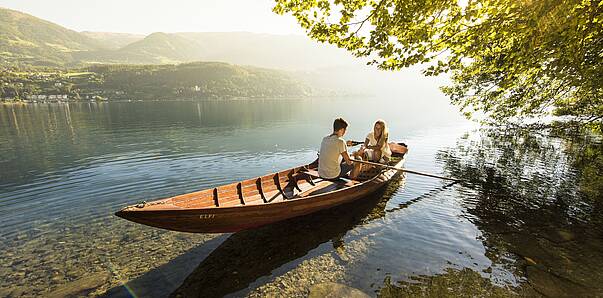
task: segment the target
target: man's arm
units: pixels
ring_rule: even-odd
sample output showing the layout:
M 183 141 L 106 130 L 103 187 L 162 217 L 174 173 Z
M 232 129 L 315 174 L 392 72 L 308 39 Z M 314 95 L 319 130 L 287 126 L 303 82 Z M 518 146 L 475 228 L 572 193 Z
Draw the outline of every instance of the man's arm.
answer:
M 345 161 L 348 165 L 352 165 L 354 163 L 351 160 L 347 151 L 345 151 L 341 153 L 342 156 Z

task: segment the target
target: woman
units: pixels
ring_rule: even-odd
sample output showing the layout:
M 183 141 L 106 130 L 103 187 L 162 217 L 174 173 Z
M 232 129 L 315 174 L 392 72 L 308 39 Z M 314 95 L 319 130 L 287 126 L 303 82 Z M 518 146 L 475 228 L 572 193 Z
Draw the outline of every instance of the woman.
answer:
M 369 133 L 366 137 L 364 144 L 358 152 L 358 155 L 368 160 L 383 163 L 387 163 L 391 157 L 391 151 L 388 144 L 388 137 L 389 133 L 385 121 L 381 120 L 377 120 L 374 125 L 373 131 Z

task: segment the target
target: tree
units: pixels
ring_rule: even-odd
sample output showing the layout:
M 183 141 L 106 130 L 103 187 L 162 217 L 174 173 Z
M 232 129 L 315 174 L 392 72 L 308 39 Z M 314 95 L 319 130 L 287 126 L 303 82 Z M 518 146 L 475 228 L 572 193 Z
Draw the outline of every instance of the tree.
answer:
M 310 37 L 322 42 L 328 42 L 350 51 L 359 57 L 368 57 L 371 64 L 387 70 L 395 70 L 417 64 L 425 64 L 425 75 L 451 74 L 451 84 L 441 88 L 469 118 L 475 110 L 480 112 L 493 122 L 518 122 L 526 118 L 533 118 L 551 114 L 568 118 L 601 131 L 603 116 L 603 1 L 577 0 L 524 0 L 520 1 L 486 0 L 276 0 L 275 13 L 294 15 Z

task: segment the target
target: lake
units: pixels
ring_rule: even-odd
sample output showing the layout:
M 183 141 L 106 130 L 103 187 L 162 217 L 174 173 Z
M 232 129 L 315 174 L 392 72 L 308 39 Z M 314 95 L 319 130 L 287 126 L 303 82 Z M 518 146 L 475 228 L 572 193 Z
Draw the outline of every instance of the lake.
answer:
M 603 296 L 603 148 L 599 137 L 481 127 L 460 118 L 456 112 L 442 102 L 413 98 L 380 97 L 356 99 L 325 99 L 177 101 L 0 105 L 0 268 L 0 297 L 39 296 L 175 297 L 250 296 L 304 296 L 346 285 L 372 296 L 392 297 L 424 295 L 438 297 L 446 295 L 495 296 Z M 391 139 L 409 144 L 406 168 L 464 179 L 460 184 L 410 174 L 367 199 L 308 216 L 233 234 L 192 234 L 167 231 L 128 222 L 113 215 L 121 207 L 142 201 L 162 198 L 224 184 L 311 162 L 315 158 L 322 137 L 330 133 L 333 118 L 341 116 L 350 122 L 346 139 L 363 140 L 377 118 L 383 118 L 389 124 Z

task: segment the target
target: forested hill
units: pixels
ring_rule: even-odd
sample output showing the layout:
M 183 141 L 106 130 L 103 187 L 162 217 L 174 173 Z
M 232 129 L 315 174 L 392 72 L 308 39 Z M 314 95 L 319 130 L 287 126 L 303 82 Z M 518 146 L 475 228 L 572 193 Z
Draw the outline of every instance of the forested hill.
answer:
M 0 79 L 0 99 L 9 100 L 41 100 L 45 101 L 49 99 L 74 100 L 100 99 L 105 100 L 155 100 L 231 98 L 275 98 L 302 97 L 310 94 L 310 88 L 281 71 L 252 67 L 244 67 L 216 62 L 197 62 L 175 65 L 96 65 L 71 71 L 63 70 L 52 70 L 41 72 L 4 71 Z
M 123 47 L 127 45 L 143 39 L 146 37 L 140 34 L 121 33 L 105 32 L 100 32 L 84 31 L 80 33 L 90 38 L 94 39 L 103 44 L 103 46 L 111 50 L 115 50 Z
M 74 62 L 71 54 L 76 51 L 86 51 L 103 49 L 102 43 L 77 32 L 27 14 L 12 10 L 0 8 L 0 64 L 21 64 L 57 66 Z
M 102 88 L 106 90 L 122 91 L 135 98 L 146 98 L 150 96 L 154 98 L 218 98 L 237 97 L 260 98 L 297 97 L 309 94 L 310 89 L 281 71 L 252 67 L 244 67 L 218 62 L 197 62 L 177 65 L 151 65 L 141 66 L 123 65 L 95 66 L 88 69 L 102 76 Z
M 157 32 L 149 35 L 140 40 L 135 41 L 120 48 L 115 50 L 86 51 L 78 52 L 73 54 L 74 59 L 82 63 L 115 63 L 138 64 L 164 64 L 188 62 L 205 60 L 202 54 L 202 49 L 197 43 L 182 37 L 172 34 Z M 104 41 L 111 41 L 107 39 Z

